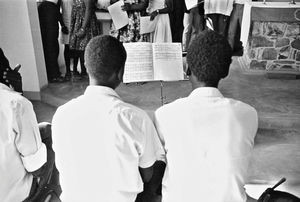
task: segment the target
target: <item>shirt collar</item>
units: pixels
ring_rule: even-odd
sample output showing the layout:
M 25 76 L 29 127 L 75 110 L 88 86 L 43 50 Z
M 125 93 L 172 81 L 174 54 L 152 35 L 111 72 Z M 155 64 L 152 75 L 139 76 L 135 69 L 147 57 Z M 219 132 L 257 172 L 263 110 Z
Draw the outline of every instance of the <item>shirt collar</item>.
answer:
M 0 89 L 2 90 L 6 90 L 11 91 L 13 90 L 6 85 L 1 83 L 0 84 Z
M 189 97 L 223 97 L 223 96 L 220 91 L 216 88 L 212 87 L 200 87 L 195 89 L 190 93 Z
M 116 91 L 111 88 L 105 86 L 101 86 L 91 85 L 87 87 L 84 94 L 87 95 L 97 95 L 112 96 L 120 99 L 119 95 L 116 92 Z

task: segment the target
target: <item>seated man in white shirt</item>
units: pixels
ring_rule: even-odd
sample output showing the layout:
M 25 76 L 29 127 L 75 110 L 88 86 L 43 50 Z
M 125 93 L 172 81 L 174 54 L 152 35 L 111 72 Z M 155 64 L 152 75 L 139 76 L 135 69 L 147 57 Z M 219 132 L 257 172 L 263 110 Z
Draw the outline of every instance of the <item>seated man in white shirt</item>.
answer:
M 85 60 L 90 82 L 84 94 L 60 107 L 58 109 L 53 118 L 52 124 L 53 128 L 54 147 L 56 152 L 57 166 L 61 174 L 61 183 L 63 191 L 61 200 L 66 202 L 87 201 L 122 202 L 131 202 L 135 201 L 137 194 L 143 191 L 143 182 L 149 181 L 153 172 L 152 164 L 163 155 L 164 157 L 164 151 L 160 142 L 153 123 L 146 113 L 142 110 L 130 104 L 123 102 L 115 90 L 122 81 L 126 56 L 126 52 L 122 44 L 118 40 L 111 36 L 99 36 L 92 39 L 87 46 L 85 53 Z
M 218 89 L 219 81 L 227 76 L 231 62 L 231 57 L 232 51 L 227 39 L 213 31 L 204 31 L 193 40 L 190 45 L 187 52 L 187 62 L 191 71 L 190 81 L 192 85 L 193 90 L 188 97 L 179 99 L 158 109 L 155 113 L 155 124 L 159 135 L 166 151 L 167 166 L 163 181 L 162 202 L 198 201 L 221 202 L 244 202 L 248 199 L 244 187 L 246 182 L 247 170 L 251 154 L 258 125 L 257 111 L 249 105 L 242 102 L 229 98 L 225 98 Z M 253 200 L 249 196 L 249 201 Z
M 34 174 L 36 176 L 42 173 L 42 171 L 47 160 L 47 151 L 46 147 L 42 142 L 36 118 L 31 102 L 11 88 L 22 92 L 22 83 L 20 74 L 17 71 L 10 68 L 9 63 L 0 47 L 0 202 L 19 202 L 25 200 L 29 195 L 32 187 Z

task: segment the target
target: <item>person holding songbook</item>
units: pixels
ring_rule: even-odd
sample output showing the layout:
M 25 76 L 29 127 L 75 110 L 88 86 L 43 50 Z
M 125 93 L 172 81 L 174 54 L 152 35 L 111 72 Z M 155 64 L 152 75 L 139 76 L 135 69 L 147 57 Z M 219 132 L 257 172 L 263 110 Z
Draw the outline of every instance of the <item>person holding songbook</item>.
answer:
M 150 0 L 149 3 L 149 7 L 148 5 L 147 11 L 150 15 L 150 21 L 155 20 L 156 22 L 156 26 L 155 31 L 150 34 L 150 41 L 153 42 L 172 42 L 172 37 L 170 24 L 169 13 L 171 13 L 173 9 L 173 0 Z
M 119 29 L 116 29 L 113 24 L 111 29 L 110 34 L 111 35 L 117 38 L 119 41 L 124 43 L 135 42 L 149 41 L 149 36 L 140 34 L 140 17 L 145 14 L 145 11 L 148 5 L 148 0 L 126 0 L 125 2 L 124 0 L 124 5 L 122 6 L 122 10 L 127 11 L 128 16 L 129 20 L 127 25 Z M 111 5 L 119 1 L 120 0 L 110 0 L 110 5 Z M 102 1 L 104 5 L 107 0 L 102 0 Z

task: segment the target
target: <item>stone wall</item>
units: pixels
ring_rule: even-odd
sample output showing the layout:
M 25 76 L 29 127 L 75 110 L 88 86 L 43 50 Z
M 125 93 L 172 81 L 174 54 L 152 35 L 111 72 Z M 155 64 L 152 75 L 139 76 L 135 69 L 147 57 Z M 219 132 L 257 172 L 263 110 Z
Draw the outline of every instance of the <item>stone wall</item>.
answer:
M 251 35 L 249 38 L 249 43 L 246 52 L 250 60 L 250 69 L 260 70 L 277 71 L 284 71 L 295 72 L 300 73 L 300 26 L 298 23 L 268 22 L 253 22 L 252 27 Z

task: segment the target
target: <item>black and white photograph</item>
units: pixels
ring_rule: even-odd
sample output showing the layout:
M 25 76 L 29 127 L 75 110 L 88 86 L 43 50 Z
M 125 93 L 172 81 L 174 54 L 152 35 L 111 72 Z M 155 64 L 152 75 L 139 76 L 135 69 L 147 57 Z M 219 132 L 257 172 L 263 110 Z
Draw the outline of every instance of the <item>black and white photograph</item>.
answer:
M 300 0 L 0 0 L 0 202 L 300 202 Z

